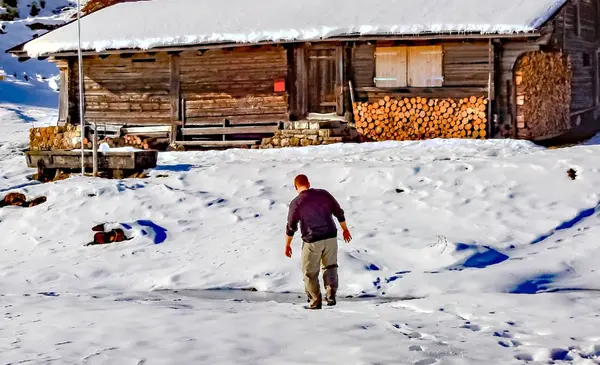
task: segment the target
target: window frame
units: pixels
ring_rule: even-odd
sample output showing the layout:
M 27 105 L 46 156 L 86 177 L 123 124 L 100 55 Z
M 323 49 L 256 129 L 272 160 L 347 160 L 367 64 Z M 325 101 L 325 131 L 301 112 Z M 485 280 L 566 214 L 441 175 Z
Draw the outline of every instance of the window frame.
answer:
M 444 75 L 444 48 L 442 44 L 436 45 L 416 46 L 410 45 L 394 46 L 380 45 L 375 47 L 375 72 L 374 83 L 377 88 L 385 89 L 404 88 L 439 88 L 444 87 L 445 78 Z M 411 58 L 414 58 L 414 53 L 423 54 L 432 53 L 439 54 L 439 63 L 435 62 L 436 75 L 426 80 L 437 80 L 427 85 L 421 85 L 414 81 L 413 77 L 419 73 L 416 65 L 422 65 L 421 62 L 415 64 L 414 69 L 411 65 Z M 393 79 L 387 79 L 379 75 L 394 74 L 393 70 L 389 71 L 379 69 L 385 64 L 385 60 L 380 62 L 378 56 L 386 56 L 398 49 L 403 49 L 403 54 L 399 57 L 404 59 L 404 63 L 402 72 L 404 76 L 400 78 L 396 84 L 390 83 Z

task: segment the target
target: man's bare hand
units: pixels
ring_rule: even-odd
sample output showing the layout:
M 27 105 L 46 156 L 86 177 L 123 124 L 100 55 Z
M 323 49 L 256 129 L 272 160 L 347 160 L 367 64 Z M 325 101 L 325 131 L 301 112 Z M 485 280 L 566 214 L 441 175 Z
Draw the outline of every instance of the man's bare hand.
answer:
M 288 245 L 287 244 L 285 253 L 288 258 L 291 258 L 292 256 L 292 247 Z
M 343 237 L 345 242 L 347 243 L 351 242 L 352 238 L 350 231 L 348 229 L 344 229 L 346 230 L 343 230 Z

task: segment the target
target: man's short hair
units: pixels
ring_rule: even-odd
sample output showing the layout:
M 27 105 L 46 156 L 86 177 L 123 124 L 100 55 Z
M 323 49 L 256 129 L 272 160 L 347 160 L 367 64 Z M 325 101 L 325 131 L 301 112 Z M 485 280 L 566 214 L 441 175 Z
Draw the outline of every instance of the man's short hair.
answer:
M 308 187 L 311 185 L 307 176 L 303 174 L 301 174 L 295 177 L 294 184 L 296 187 Z

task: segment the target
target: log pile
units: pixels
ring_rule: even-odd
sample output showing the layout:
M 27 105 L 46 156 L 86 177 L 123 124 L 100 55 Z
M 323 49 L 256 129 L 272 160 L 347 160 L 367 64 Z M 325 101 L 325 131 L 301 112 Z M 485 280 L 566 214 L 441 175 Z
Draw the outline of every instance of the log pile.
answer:
M 264 138 L 259 148 L 264 149 L 288 147 L 303 147 L 315 145 L 323 145 L 343 142 L 344 138 L 341 136 L 333 136 L 332 129 L 322 129 L 318 130 L 312 129 L 297 130 L 293 129 L 291 130 L 283 130 L 277 131 L 273 137 L 269 138 Z
M 123 137 L 107 137 L 99 143 L 103 142 L 108 144 L 111 148 L 126 147 L 133 147 L 138 149 L 142 149 L 146 150 L 151 149 L 164 149 L 169 142 L 169 138 L 150 137 L 144 138 L 143 136 L 133 135 L 126 135 Z
M 572 73 L 566 54 L 558 53 L 530 52 L 521 57 L 516 66 L 515 73 L 515 81 L 517 89 L 517 137 L 522 138 L 551 137 L 562 134 L 571 127 L 570 117 Z
M 354 116 L 357 132 L 375 141 L 394 140 L 414 140 L 436 138 L 477 138 L 484 139 L 487 135 L 487 98 L 472 96 L 468 98 L 454 99 L 442 99 L 418 97 L 395 99 L 385 96 L 384 98 L 375 102 L 360 102 L 354 103 Z
M 30 149 L 34 151 L 69 150 L 81 148 L 80 137 L 80 126 L 68 124 L 65 126 L 56 126 L 36 128 L 30 128 Z M 86 148 L 92 148 L 91 142 L 84 138 L 84 143 Z

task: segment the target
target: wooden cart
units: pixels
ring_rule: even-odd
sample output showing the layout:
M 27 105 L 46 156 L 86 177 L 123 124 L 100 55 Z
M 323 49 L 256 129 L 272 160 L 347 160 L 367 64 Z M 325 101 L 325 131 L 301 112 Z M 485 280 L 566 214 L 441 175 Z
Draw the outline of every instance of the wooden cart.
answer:
M 150 168 L 155 168 L 157 165 L 158 151 L 154 150 L 138 150 L 134 151 L 118 151 L 98 152 L 98 172 L 104 176 L 111 178 L 126 178 Z M 35 151 L 27 150 L 25 152 L 27 163 L 29 167 L 38 169 L 38 180 L 43 181 L 51 180 L 60 173 L 81 172 L 81 151 L 62 151 L 58 150 L 48 151 Z M 84 165 L 86 171 L 91 171 L 93 167 L 93 155 L 92 151 L 84 151 Z

